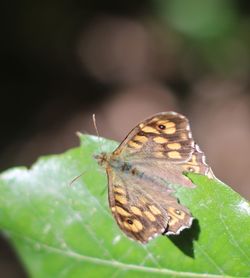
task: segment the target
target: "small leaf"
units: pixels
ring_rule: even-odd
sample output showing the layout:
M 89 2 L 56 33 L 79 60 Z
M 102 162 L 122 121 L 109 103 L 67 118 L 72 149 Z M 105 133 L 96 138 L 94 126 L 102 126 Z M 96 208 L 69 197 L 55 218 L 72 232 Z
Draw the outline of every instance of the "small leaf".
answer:
M 249 235 L 250 225 L 250 211 L 249 204 L 228 186 L 216 180 L 210 180 L 205 177 L 193 174 L 188 175 L 197 186 L 194 190 L 178 186 L 176 194 L 182 203 L 189 207 L 196 219 L 191 228 L 183 231 L 180 236 L 167 237 L 162 235 L 145 246 L 130 240 L 120 231 L 115 222 L 108 207 L 106 174 L 99 167 L 93 157 L 93 153 L 98 153 L 101 147 L 104 151 L 112 151 L 118 144 L 110 141 L 90 136 L 80 135 L 81 146 L 63 154 L 44 157 L 40 159 L 29 170 L 25 168 L 13 168 L 1 174 L 0 179 L 0 228 L 16 249 L 28 272 L 33 277 L 137 277 L 142 274 L 146 277 L 155 277 L 159 276 L 172 277 L 250 277 L 250 239 Z M 84 173 L 71 185 L 73 178 L 82 173 Z

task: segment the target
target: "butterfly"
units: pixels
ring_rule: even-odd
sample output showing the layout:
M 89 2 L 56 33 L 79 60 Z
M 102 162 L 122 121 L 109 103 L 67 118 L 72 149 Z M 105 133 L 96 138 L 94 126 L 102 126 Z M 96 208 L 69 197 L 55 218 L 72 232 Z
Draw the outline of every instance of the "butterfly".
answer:
M 194 187 L 194 185 L 182 172 L 193 172 L 202 174 L 212 178 L 214 177 L 212 170 L 206 163 L 204 154 L 193 139 L 188 119 L 184 116 L 175 112 L 163 112 L 154 115 L 146 119 L 135 127 L 113 153 L 101 153 L 94 156 L 98 163 L 105 168 L 108 178 L 108 187 L 109 205 L 113 215 L 118 225 L 127 236 L 142 243 L 146 243 L 153 238 L 159 235 L 179 234 L 183 229 L 188 228 L 192 225 L 193 218 L 189 210 L 184 205 L 180 204 L 177 198 L 173 196 L 168 184 L 177 184 L 189 187 Z

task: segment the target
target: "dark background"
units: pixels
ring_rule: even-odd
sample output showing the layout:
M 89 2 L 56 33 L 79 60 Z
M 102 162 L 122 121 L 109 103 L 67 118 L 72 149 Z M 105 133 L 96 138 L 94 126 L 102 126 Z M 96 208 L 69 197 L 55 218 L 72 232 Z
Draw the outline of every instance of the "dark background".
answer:
M 249 76 L 250 70 L 250 1 L 208 0 L 204 1 L 192 0 L 96 1 L 30 1 L 2 1 L 1 13 L 2 25 L 0 52 L 1 66 L 1 80 L 0 84 L 1 100 L 0 119 L 1 133 L 0 156 L 0 171 L 15 166 L 24 165 L 29 166 L 41 155 L 61 152 L 79 144 L 75 131 L 95 134 L 91 117 L 92 113 L 96 114 L 99 132 L 101 136 L 121 141 L 131 128 L 144 118 L 156 112 L 172 110 L 183 113 L 189 117 L 195 138 L 206 154 L 209 162 L 218 178 L 229 184 L 242 195 L 249 199 L 250 191 L 248 176 L 250 161 L 250 150 L 249 145 L 250 129 L 249 122 L 250 116 Z M 14 253 L 3 238 L 0 243 L 0 273 L 5 273 L 5 277 L 25 277 L 25 273 Z

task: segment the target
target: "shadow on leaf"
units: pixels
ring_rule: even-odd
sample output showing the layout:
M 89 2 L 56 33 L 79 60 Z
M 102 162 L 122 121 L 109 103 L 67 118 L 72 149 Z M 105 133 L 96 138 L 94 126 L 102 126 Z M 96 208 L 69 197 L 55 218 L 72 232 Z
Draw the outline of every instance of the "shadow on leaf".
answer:
M 199 237 L 200 229 L 199 223 L 197 219 L 194 219 L 193 223 L 191 227 L 191 228 L 183 230 L 180 235 L 170 235 L 169 238 L 175 245 L 177 247 L 185 254 L 190 257 L 194 258 L 194 252 L 193 243 L 195 239 L 197 241 Z

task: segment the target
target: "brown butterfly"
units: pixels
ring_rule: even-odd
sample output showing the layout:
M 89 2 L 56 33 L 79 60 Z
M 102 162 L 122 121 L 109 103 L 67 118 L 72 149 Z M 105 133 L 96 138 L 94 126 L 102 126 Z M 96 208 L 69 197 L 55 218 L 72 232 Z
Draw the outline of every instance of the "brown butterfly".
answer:
M 206 163 L 204 154 L 193 140 L 188 119 L 183 115 L 173 112 L 162 112 L 151 117 L 136 126 L 114 152 L 110 154 L 104 153 L 95 156 L 99 164 L 105 167 L 108 178 L 109 204 L 114 217 L 122 231 L 129 237 L 142 243 L 146 243 L 154 237 L 160 234 L 179 234 L 182 230 L 191 226 L 193 218 L 191 214 L 187 208 L 179 203 L 176 197 L 172 196 L 167 184 L 178 184 L 189 187 L 194 187 L 194 185 L 187 177 L 183 175 L 183 171 L 200 173 L 213 179 L 214 176 L 211 169 Z

